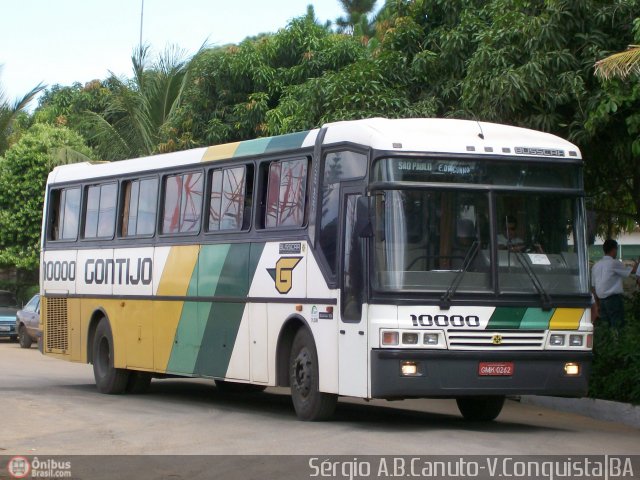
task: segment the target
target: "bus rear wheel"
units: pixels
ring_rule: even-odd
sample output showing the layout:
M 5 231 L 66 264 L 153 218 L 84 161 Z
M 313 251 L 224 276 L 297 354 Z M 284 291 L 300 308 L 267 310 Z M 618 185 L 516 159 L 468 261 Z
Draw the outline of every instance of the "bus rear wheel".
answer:
M 457 404 L 460 411 L 465 420 L 474 421 L 492 421 L 501 413 L 505 400 L 505 396 L 488 396 L 486 397 L 461 397 L 456 399 Z
M 127 387 L 129 376 L 129 371 L 122 369 L 118 369 L 114 367 L 114 353 L 112 332 L 107 318 L 102 318 L 98 324 L 94 335 L 92 349 L 94 377 L 98 391 L 105 394 L 120 394 L 124 392 Z
M 319 392 L 319 373 L 317 352 L 311 332 L 305 328 L 301 328 L 294 338 L 290 355 L 289 368 L 292 401 L 298 418 L 305 421 L 322 421 L 331 417 L 335 409 L 338 395 Z

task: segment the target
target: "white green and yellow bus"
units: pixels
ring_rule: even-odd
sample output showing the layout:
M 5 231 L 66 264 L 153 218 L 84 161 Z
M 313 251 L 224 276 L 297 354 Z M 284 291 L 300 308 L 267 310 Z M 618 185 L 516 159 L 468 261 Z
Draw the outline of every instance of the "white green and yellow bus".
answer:
M 553 135 L 515 127 L 461 120 L 375 118 L 332 123 L 314 130 L 110 163 L 83 163 L 57 167 L 48 178 L 42 232 L 41 274 L 43 353 L 59 359 L 93 364 L 97 390 L 109 394 L 144 391 L 153 377 L 179 376 L 211 378 L 221 390 L 253 391 L 272 386 L 290 387 L 296 415 L 303 420 L 323 420 L 333 413 L 338 396 L 390 399 L 441 397 L 456 399 L 464 418 L 492 420 L 500 413 L 506 394 L 581 396 L 586 392 L 591 360 L 592 332 L 587 264 L 582 163 L 579 148 Z

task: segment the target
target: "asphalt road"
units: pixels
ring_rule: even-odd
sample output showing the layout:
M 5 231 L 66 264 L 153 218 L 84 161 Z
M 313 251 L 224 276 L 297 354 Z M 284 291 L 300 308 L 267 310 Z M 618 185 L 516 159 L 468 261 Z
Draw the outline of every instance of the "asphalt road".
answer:
M 99 394 L 94 387 L 92 366 L 65 362 L 42 356 L 35 345 L 29 350 L 20 349 L 18 345 L 0 339 L 0 455 L 153 454 L 204 454 L 401 455 L 472 454 L 476 455 L 553 454 L 569 455 L 588 454 L 640 454 L 640 430 L 508 400 L 499 419 L 490 424 L 468 423 L 462 419 L 453 400 L 417 400 L 393 402 L 340 399 L 334 420 L 322 423 L 307 423 L 296 420 L 286 389 L 274 388 L 263 393 L 240 396 L 218 392 L 212 381 L 183 379 L 154 380 L 148 394 L 115 396 Z

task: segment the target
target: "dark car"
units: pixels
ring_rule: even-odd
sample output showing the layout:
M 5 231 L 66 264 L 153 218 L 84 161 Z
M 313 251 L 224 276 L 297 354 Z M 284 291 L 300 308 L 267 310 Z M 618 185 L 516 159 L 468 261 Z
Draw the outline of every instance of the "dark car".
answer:
M 8 291 L 0 290 L 0 338 L 8 338 L 13 341 L 17 341 L 16 320 L 16 316 L 18 309 L 16 298 L 14 294 Z
M 17 312 L 15 322 L 16 323 L 15 327 L 18 334 L 19 341 L 22 348 L 30 348 L 33 342 L 39 341 L 41 334 L 39 325 L 40 321 L 40 295 L 36 293 L 23 308 Z

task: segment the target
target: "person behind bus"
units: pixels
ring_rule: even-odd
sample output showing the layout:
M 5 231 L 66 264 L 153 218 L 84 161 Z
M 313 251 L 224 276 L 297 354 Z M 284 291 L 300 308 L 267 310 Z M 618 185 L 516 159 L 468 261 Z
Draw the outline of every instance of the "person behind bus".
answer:
M 624 318 L 623 279 L 637 272 L 638 262 L 634 261 L 633 267 L 625 266 L 621 261 L 617 260 L 618 246 L 617 241 L 608 238 L 603 245 L 604 256 L 592 266 L 592 281 L 593 291 L 599 304 L 599 318 L 607 322 L 613 328 L 618 329 L 624 327 Z

